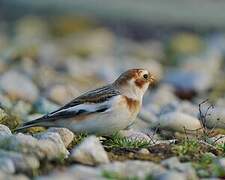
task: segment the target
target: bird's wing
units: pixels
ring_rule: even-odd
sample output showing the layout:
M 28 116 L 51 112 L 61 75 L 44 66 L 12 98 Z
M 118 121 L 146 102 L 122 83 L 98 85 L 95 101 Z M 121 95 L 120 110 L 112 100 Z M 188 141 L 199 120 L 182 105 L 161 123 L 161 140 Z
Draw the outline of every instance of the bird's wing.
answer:
M 99 88 L 95 90 L 91 91 L 88 92 L 76 98 L 75 99 L 59 109 L 41 117 L 35 120 L 24 123 L 24 126 L 38 124 L 42 122 L 54 121 L 54 120 L 70 118 L 78 116 L 91 114 L 94 113 L 99 113 L 107 111 L 111 106 L 111 98 L 120 94 L 121 93 L 110 86 L 104 86 L 106 87 Z

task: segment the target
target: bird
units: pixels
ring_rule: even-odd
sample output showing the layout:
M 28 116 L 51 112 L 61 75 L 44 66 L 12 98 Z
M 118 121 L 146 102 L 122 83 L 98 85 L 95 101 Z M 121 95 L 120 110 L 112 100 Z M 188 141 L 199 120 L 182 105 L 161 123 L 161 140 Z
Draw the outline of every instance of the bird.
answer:
M 31 127 L 41 126 L 44 127 L 63 127 L 68 129 L 75 133 L 83 133 L 101 135 L 111 135 L 116 132 L 126 129 L 133 124 L 139 112 L 142 105 L 143 94 L 144 95 L 148 88 L 155 80 L 152 74 L 148 70 L 138 68 L 140 69 L 130 69 L 123 73 L 112 83 L 102 87 L 87 92 L 79 96 L 63 106 L 54 111 L 42 116 L 39 118 L 26 122 L 20 127 L 14 131 L 21 131 Z

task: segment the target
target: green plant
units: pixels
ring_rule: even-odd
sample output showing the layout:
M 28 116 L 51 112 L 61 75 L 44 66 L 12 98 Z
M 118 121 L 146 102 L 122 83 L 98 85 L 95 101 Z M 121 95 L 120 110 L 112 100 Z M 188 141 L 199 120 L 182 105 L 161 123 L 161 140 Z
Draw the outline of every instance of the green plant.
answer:
M 220 144 L 216 147 L 218 147 L 218 149 L 222 150 L 225 155 L 225 143 L 222 144 Z
M 178 156 L 191 155 L 192 155 L 198 152 L 199 152 L 199 147 L 200 149 L 198 141 L 194 139 L 190 140 L 189 139 L 185 139 L 185 140 L 180 143 L 180 144 L 172 146 L 174 147 L 172 148 L 176 155 L 177 154 Z
M 113 135 L 109 138 L 103 141 L 103 145 L 109 148 L 145 148 L 149 147 L 151 143 L 148 141 L 144 139 L 131 139 L 126 137 L 122 137 L 122 136 L 116 133 L 116 134 Z
M 75 134 L 73 141 L 71 142 L 68 148 L 69 149 L 71 149 L 78 144 L 80 144 L 80 142 L 84 140 L 88 135 L 87 133 L 81 133 L 79 134 Z

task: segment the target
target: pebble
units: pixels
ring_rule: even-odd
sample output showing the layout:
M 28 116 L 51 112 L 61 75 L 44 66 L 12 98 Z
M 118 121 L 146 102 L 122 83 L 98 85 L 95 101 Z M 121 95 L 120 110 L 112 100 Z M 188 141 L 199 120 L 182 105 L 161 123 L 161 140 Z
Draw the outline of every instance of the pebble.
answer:
M 1 76 L 0 81 L 0 86 L 4 92 L 6 92 L 9 96 L 10 98 L 15 99 L 19 99 L 30 102 L 34 102 L 38 97 L 39 95 L 39 91 L 35 84 L 27 77 L 21 73 L 14 71 L 9 71 L 7 72 Z
M 174 93 L 175 89 L 170 85 L 166 84 L 162 84 L 154 91 L 153 91 L 148 95 L 150 96 L 145 98 L 147 99 L 143 101 L 147 101 L 149 103 L 146 106 L 147 110 L 148 108 L 149 105 L 151 110 L 151 106 L 154 105 L 160 107 L 161 107 L 175 101 L 179 101 L 178 100 Z
M 33 156 L 29 155 L 24 155 L 20 153 L 6 150 L 1 150 L 0 148 L 0 157 L 4 157 L 10 159 L 13 163 L 17 172 L 29 172 L 31 171 L 39 168 L 40 164 L 37 158 Z
M 38 98 L 38 100 L 34 103 L 34 107 L 37 112 L 42 114 L 46 114 L 50 112 L 54 111 L 60 107 L 60 106 L 44 98 Z
M 26 135 L 21 133 L 1 138 L 0 139 L 0 148 L 13 151 L 31 155 L 37 157 L 38 159 L 42 159 L 46 158 L 50 160 L 66 157 L 69 153 L 65 147 L 63 142 L 62 141 L 60 135 L 57 133 L 50 132 L 43 134 L 39 134 L 38 139 L 37 139 L 30 135 Z
M 14 175 L 11 175 L 7 173 L 0 171 L 0 179 L 3 180 L 28 180 L 30 179 L 26 176 L 21 174 Z
M 212 75 L 205 72 L 201 72 L 197 70 L 195 71 L 188 70 L 182 69 L 176 70 L 178 69 L 172 69 L 166 73 L 164 77 L 164 82 L 173 85 L 176 89 L 177 91 L 194 92 L 200 93 L 205 91 L 212 87 L 213 81 Z
M 159 121 L 153 124 L 152 123 L 152 127 L 159 127 L 160 129 L 177 132 L 185 132 L 190 133 L 197 132 L 194 130 L 198 130 L 201 129 L 201 125 L 199 120 L 196 118 L 187 114 L 180 112 L 172 112 L 170 113 L 164 114 L 159 117 Z
M 0 137 L 7 136 L 13 135 L 12 134 L 9 128 L 6 126 L 2 124 L 0 124 Z
M 83 164 L 92 165 L 96 165 L 104 163 L 109 163 L 109 160 L 106 152 L 100 142 L 96 136 L 90 136 L 86 138 L 81 142 L 81 143 L 72 150 L 70 158 L 75 161 L 79 162 Z
M 11 174 L 15 173 L 15 167 L 13 162 L 10 158 L 2 157 L 0 159 L 0 171 L 2 171 L 6 173 Z
M 39 141 L 40 145 L 39 147 L 43 150 L 41 151 L 45 152 L 45 156 L 50 160 L 52 159 L 65 158 L 69 155 L 69 153 L 64 144 L 64 143 L 61 138 L 60 134 L 55 132 L 43 132 L 45 133 L 40 133 L 35 135 L 35 136 Z
M 209 128 L 218 128 L 225 129 L 225 110 L 224 110 L 225 108 L 223 107 L 216 107 L 212 109 L 209 112 L 209 114 L 211 115 L 207 116 L 206 125 Z
M 120 130 L 120 135 L 127 138 L 131 140 L 143 141 L 143 140 L 148 142 L 152 142 L 152 139 L 146 134 L 142 132 L 134 130 L 122 130 L 121 132 Z
M 48 95 L 47 94 L 48 99 L 58 104 L 63 104 L 68 103 L 72 99 L 78 96 L 80 92 L 75 87 L 75 86 L 63 84 L 58 84 L 56 85 L 55 85 L 50 88 L 49 89 L 47 93 Z
M 120 162 L 113 162 L 109 164 L 102 165 L 99 167 L 102 171 L 115 172 L 122 177 L 136 177 L 140 179 L 143 179 L 147 177 L 145 176 L 152 175 L 153 177 L 156 176 L 166 171 L 162 166 L 154 163 L 150 161 L 131 160 L 130 160 L 126 160 L 128 161 Z
M 67 147 L 68 147 L 71 142 L 72 142 L 74 137 L 74 133 L 69 130 L 65 128 L 50 128 L 46 131 L 49 132 L 55 132 L 59 134 L 66 148 Z
M 158 180 L 188 180 L 188 178 L 182 173 L 181 173 L 174 171 L 168 171 L 164 173 L 163 173 L 155 178 Z
M 160 163 L 167 168 L 171 169 L 175 169 L 177 167 L 181 164 L 178 158 L 179 157 L 173 157 L 169 158 L 165 160 L 164 160 Z
M 196 180 L 198 179 L 197 175 L 194 169 L 191 164 L 192 163 L 186 162 L 188 163 L 181 163 L 178 158 L 179 157 L 172 157 L 162 161 L 161 164 L 169 169 L 169 170 L 176 171 L 179 173 L 182 173 L 187 179 Z

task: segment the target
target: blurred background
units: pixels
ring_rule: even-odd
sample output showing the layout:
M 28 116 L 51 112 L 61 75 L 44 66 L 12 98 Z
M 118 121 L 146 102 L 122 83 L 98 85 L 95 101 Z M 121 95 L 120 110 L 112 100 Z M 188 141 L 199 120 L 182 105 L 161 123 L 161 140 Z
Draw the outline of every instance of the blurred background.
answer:
M 198 104 L 207 99 L 221 107 L 225 107 L 225 65 L 224 61 L 225 47 L 225 2 L 221 0 L 172 0 L 168 1 L 158 0 L 121 1 L 117 0 L 112 1 L 102 0 L 78 0 L 74 1 L 68 0 L 40 0 L 36 1 L 22 0 L 0 0 L 0 101 L 3 107 L 9 109 L 21 119 L 33 118 L 34 114 L 48 112 L 69 101 L 81 93 L 113 81 L 122 72 L 130 68 L 137 68 L 141 67 L 149 69 L 156 77 L 157 81 L 147 94 L 144 103 L 142 118 L 151 121 L 156 121 L 159 114 L 177 109 L 197 117 Z M 1 119 L 1 123 L 5 123 L 11 127 L 16 127 L 18 123 L 10 124 Z

